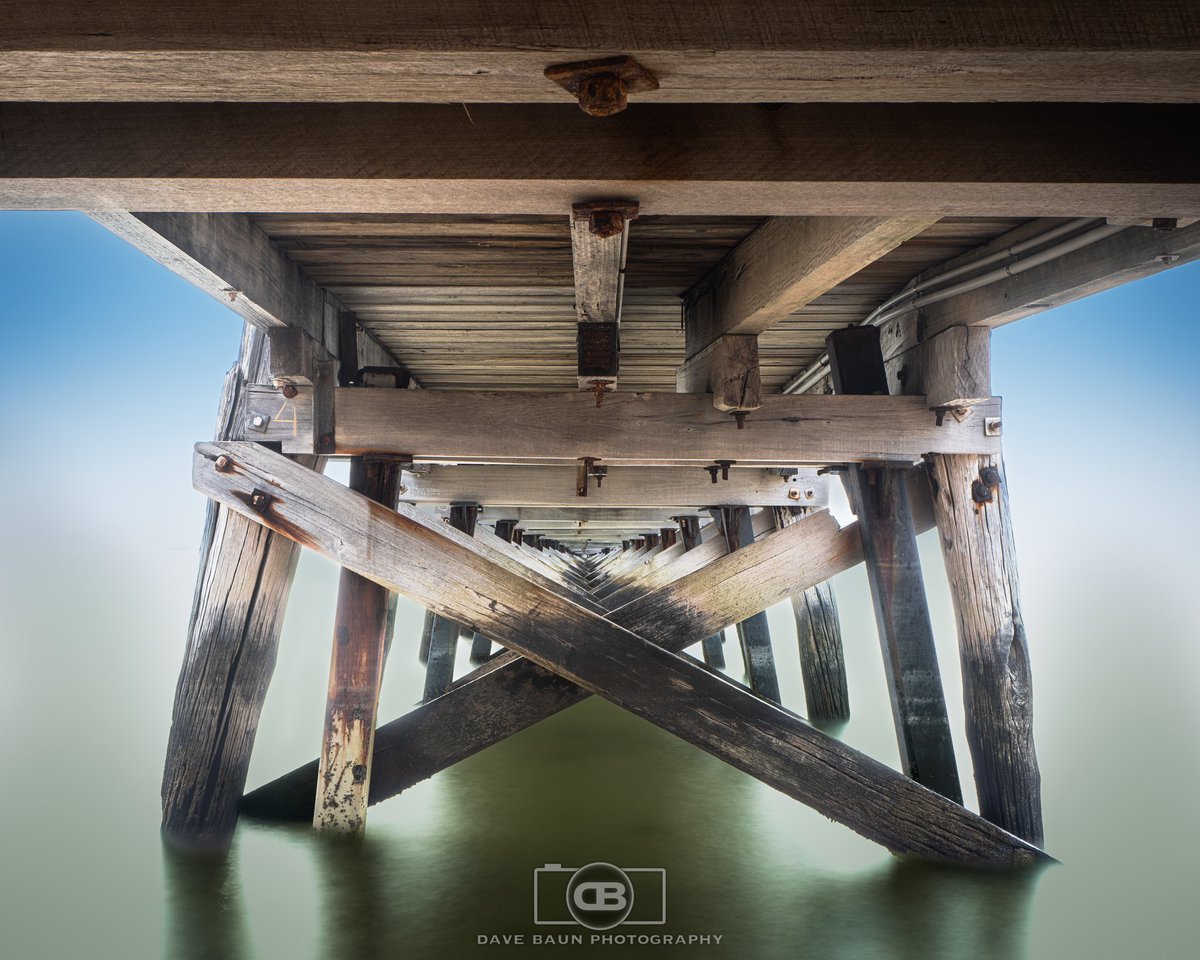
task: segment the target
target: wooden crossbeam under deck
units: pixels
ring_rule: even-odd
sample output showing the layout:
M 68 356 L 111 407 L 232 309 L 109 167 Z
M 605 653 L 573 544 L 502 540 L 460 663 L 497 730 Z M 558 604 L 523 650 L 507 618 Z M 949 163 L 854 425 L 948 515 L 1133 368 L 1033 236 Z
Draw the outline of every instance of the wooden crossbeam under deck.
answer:
M 393 512 L 292 464 L 287 458 L 254 444 L 197 444 L 193 480 L 200 491 L 358 572 L 492 638 L 586 690 L 600 694 L 897 852 L 939 861 L 1013 866 L 1045 861 L 1044 853 L 888 768 L 808 726 L 804 721 L 653 643 L 542 588 L 496 560 L 493 552 L 473 539 L 432 522 L 405 504 Z
M 736 503 L 748 506 L 825 506 L 828 494 L 828 479 L 805 467 L 781 477 L 778 470 L 731 468 L 729 479 L 713 483 L 708 473 L 700 468 L 612 467 L 601 485 L 591 484 L 586 498 L 577 496 L 575 467 L 539 466 L 432 465 L 419 472 L 405 474 L 402 498 L 405 502 L 447 504 L 456 500 L 483 503 L 485 517 L 493 515 L 491 508 L 570 508 L 600 513 L 619 510 L 658 507 L 698 509 L 718 503 Z
M 922 397 L 772 396 L 746 417 L 745 429 L 739 429 L 731 416 L 714 410 L 707 395 L 615 393 L 600 408 L 586 393 L 530 394 L 500 392 L 337 389 L 334 393 L 335 429 L 331 454 L 404 453 L 418 460 L 499 463 L 573 462 L 592 456 L 605 463 L 660 465 L 736 461 L 744 465 L 780 466 L 868 461 L 915 462 L 928 453 L 999 453 L 999 436 L 988 436 L 985 425 L 1001 416 L 999 398 L 974 406 L 963 421 L 948 416 L 939 427 Z M 256 386 L 249 397 L 250 418 L 259 417 L 265 422 L 246 431 L 249 439 L 280 442 L 286 453 L 313 452 L 312 389 L 300 387 L 290 400 L 275 388 Z

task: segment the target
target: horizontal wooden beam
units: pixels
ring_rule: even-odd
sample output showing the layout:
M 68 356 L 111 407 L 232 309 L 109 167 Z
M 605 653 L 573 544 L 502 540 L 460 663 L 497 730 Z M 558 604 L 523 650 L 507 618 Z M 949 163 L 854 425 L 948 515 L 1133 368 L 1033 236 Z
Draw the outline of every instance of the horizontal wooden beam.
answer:
M 936 222 L 937 216 L 897 216 L 893 217 L 780 217 L 769 219 L 754 230 L 685 294 L 685 328 L 687 357 L 692 358 L 724 334 L 759 335 Z
M 258 444 L 204 444 L 197 444 L 193 477 L 197 488 L 220 502 L 359 573 L 493 639 L 537 665 L 652 722 L 897 853 L 946 862 L 1017 866 L 1047 861 L 1044 853 L 869 757 L 812 728 L 800 718 L 695 665 L 629 629 L 571 603 L 500 564 L 486 546 L 401 504 L 395 513 L 309 472 Z M 733 595 L 743 582 L 761 578 L 761 569 L 725 575 L 710 588 Z M 782 563 L 778 576 L 791 582 L 791 563 Z M 660 630 L 667 617 L 655 610 Z M 650 626 L 631 617 L 641 631 Z M 778 532 L 784 536 L 804 524 Z
M 1200 189 L 1195 162 L 1200 105 L 1060 104 L 790 104 L 769 110 L 751 105 L 638 105 L 600 122 L 571 105 L 325 104 L 4 103 L 0 108 L 5 150 L 0 155 L 0 207 L 19 208 L 296 212 L 526 213 L 560 215 L 577 201 L 636 196 L 643 214 L 906 216 L 1200 216 Z
M 751 506 L 824 506 L 828 501 L 828 480 L 809 467 L 788 471 L 784 477 L 776 470 L 732 467 L 728 479 L 713 483 L 709 473 L 696 465 L 682 468 L 612 467 L 601 485 L 590 484 L 587 498 L 577 497 L 574 466 L 535 466 L 431 465 L 421 472 L 404 474 L 402 500 L 413 503 L 448 504 L 456 500 L 483 503 L 486 515 L 492 514 L 489 508 L 558 507 L 593 511 L 662 506 L 697 509 L 719 503 L 736 503 Z
M 1000 437 L 987 435 L 986 425 L 1000 416 L 999 398 L 975 406 L 964 420 L 949 418 L 939 427 L 922 397 L 764 396 L 762 407 L 747 414 L 743 430 L 730 417 L 714 409 L 707 395 L 615 393 L 599 407 L 590 395 L 579 393 L 526 393 L 436 390 L 424 391 L 342 388 L 334 392 L 334 454 L 393 453 L 428 461 L 506 463 L 576 461 L 589 456 L 607 464 L 709 464 L 721 460 L 761 466 L 877 461 L 915 462 L 928 453 L 996 453 Z M 313 452 L 312 389 L 300 386 L 290 400 L 276 388 L 259 385 L 249 391 L 247 439 L 280 442 L 286 453 Z M 716 501 L 721 503 L 720 482 L 713 484 Z
M 659 79 L 659 89 L 637 98 L 660 101 L 1041 100 L 1051 91 L 1057 100 L 1196 100 L 1199 17 L 1187 0 L 1133 4 L 1112 0 L 1014 0 L 1001 6 L 928 0 L 905 3 L 903 23 L 882 0 L 838 0 L 800 9 L 788 0 L 721 0 L 700 5 L 679 0 L 640 3 L 628 0 L 584 7 L 569 0 L 508 0 L 501 9 L 483 0 L 450 0 L 396 8 L 366 0 L 288 3 L 278 0 L 236 6 L 210 0 L 193 4 L 87 1 L 28 3 L 8 19 L 0 47 L 0 100 L 99 100 L 562 101 L 567 94 L 543 76 L 545 66 L 621 53 L 633 55 Z

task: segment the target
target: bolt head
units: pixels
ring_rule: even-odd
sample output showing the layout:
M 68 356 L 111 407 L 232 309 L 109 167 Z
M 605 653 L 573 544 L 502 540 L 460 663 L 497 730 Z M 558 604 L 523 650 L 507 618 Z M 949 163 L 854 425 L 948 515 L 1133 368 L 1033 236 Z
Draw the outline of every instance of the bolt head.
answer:
M 282 389 L 283 396 L 288 399 L 292 399 L 296 397 L 298 393 L 297 387 L 291 384 L 287 384 Z
M 252 418 L 251 422 L 253 426 L 262 428 L 261 427 L 265 425 L 265 417 L 260 414 L 255 414 Z
M 801 497 L 801 492 L 795 488 L 791 488 L 788 492 L 788 498 L 791 500 L 799 500 Z
M 219 472 L 229 472 L 233 466 L 233 462 L 229 456 L 221 455 L 216 460 L 214 465 L 216 470 Z

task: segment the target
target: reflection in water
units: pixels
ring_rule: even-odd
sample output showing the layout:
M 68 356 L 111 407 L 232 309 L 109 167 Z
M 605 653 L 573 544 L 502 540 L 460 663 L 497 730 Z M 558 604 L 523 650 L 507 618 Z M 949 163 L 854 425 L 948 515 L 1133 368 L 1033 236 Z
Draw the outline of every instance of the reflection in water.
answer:
M 228 960 L 241 960 L 247 956 L 244 911 L 237 878 L 234 854 L 185 853 L 180 851 L 163 842 L 163 866 L 169 917 L 168 933 L 169 945 L 168 955 L 175 960 L 208 960 L 218 957 Z
M 571 955 L 644 956 L 819 957 L 823 960 L 890 958 L 1012 960 L 1025 957 L 1027 919 L 1037 873 L 983 873 L 899 862 L 718 762 L 596 699 L 465 762 L 371 812 L 368 836 L 353 840 L 317 836 L 306 827 L 243 825 L 235 859 L 190 861 L 169 853 L 172 957 L 272 956 L 280 919 L 240 908 L 238 877 L 278 878 L 258 857 L 308 864 L 316 876 L 310 893 L 289 891 L 288 915 L 316 915 L 314 956 L 398 957 L 562 955 L 563 949 L 531 946 L 534 934 L 577 932 L 573 927 L 537 927 L 532 923 L 533 869 L 548 862 L 577 866 L 600 859 L 626 866 L 662 866 L 668 874 L 668 923 L 663 927 L 625 927 L 622 933 L 721 934 L 720 946 L 587 946 L 571 949 Z M 525 936 L 525 946 L 478 946 L 477 937 L 488 934 Z

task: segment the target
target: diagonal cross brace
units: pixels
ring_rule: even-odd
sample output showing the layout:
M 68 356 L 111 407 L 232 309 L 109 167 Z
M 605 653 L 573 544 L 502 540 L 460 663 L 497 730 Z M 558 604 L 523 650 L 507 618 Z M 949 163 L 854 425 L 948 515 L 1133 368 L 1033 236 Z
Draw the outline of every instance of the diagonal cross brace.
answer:
M 1001 866 L 1025 865 L 1048 859 L 1044 853 L 871 758 L 808 726 L 802 719 L 641 636 L 533 583 L 487 546 L 405 507 L 393 512 L 254 443 L 202 443 L 197 445 L 193 480 L 198 490 L 354 571 L 485 634 L 572 683 L 628 709 L 899 854 L 946 862 Z M 678 603 L 678 619 L 666 618 L 660 625 L 663 635 L 684 634 L 688 618 L 687 602 Z M 757 571 L 735 569 L 725 586 L 732 597 Z

